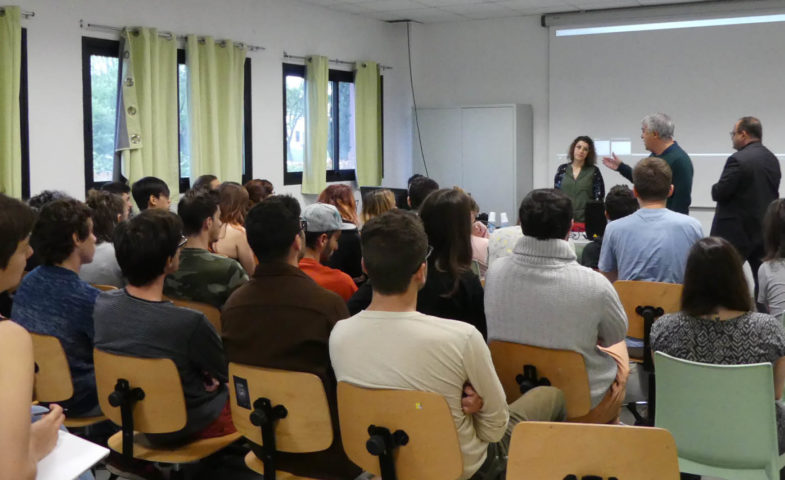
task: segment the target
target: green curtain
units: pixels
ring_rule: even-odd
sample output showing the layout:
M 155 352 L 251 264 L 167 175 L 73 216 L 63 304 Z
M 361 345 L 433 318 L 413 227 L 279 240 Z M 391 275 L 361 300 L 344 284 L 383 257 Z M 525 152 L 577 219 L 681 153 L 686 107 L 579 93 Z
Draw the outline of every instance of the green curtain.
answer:
M 16 6 L 4 7 L 4 12 L 0 12 L 0 192 L 13 197 L 21 198 L 22 192 L 22 171 L 20 112 L 19 106 L 21 63 L 21 35 L 20 8 Z
M 380 186 L 383 175 L 382 158 L 381 81 L 378 64 L 374 62 L 357 62 L 355 69 L 355 115 L 356 149 L 356 173 L 358 186 Z
M 214 174 L 222 181 L 242 182 L 244 144 L 243 140 L 244 126 L 244 65 L 247 47 L 235 45 L 230 41 L 215 42 L 212 37 L 198 38 L 194 35 L 188 35 L 186 43 L 186 59 L 188 71 L 188 101 L 190 118 L 191 172 L 192 182 L 202 174 Z
M 328 141 L 328 94 L 329 62 L 327 58 L 322 56 L 311 56 L 306 59 L 305 66 L 305 109 L 306 115 L 304 160 L 301 193 L 306 194 L 319 194 L 326 186 L 326 169 Z
M 155 176 L 166 182 L 175 200 L 179 190 L 178 105 L 177 45 L 175 38 L 159 36 L 156 29 L 140 28 L 125 28 L 122 34 L 123 46 L 122 84 L 118 128 L 116 148 L 121 151 L 123 172 L 131 183 L 145 176 Z

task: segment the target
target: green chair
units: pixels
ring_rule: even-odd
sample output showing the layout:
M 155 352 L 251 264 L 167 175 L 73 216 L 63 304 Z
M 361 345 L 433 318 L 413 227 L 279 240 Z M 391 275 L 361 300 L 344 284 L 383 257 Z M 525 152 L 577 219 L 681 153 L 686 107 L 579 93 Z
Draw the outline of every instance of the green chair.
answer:
M 658 405 L 654 425 L 669 430 L 675 439 L 678 450 L 680 471 L 732 480 L 739 479 L 749 480 L 758 479 L 778 480 L 780 470 L 785 464 L 785 455 L 779 456 L 774 395 L 773 368 L 769 363 L 742 365 L 722 365 L 706 364 L 679 359 L 660 352 L 655 352 L 654 361 L 657 373 L 656 392 Z

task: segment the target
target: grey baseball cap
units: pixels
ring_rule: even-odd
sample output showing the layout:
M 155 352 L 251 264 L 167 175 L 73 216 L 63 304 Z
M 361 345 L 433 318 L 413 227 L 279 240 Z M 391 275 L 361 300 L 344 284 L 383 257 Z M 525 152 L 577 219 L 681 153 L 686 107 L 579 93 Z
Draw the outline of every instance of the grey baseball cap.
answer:
M 336 207 L 330 204 L 322 203 L 315 203 L 305 207 L 302 211 L 301 215 L 302 219 L 306 221 L 306 232 L 326 232 L 340 230 L 352 230 L 356 228 L 355 224 L 343 222 L 339 212 Z

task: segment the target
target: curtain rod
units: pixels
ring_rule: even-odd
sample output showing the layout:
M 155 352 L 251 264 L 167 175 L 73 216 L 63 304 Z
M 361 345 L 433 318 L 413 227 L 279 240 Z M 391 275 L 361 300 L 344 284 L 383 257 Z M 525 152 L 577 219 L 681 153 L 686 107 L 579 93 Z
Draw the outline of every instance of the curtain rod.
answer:
M 30 11 L 20 10 L 20 15 L 26 19 L 35 16 L 35 12 L 34 11 Z M 5 7 L 0 7 L 0 13 L 5 13 Z
M 80 20 L 80 26 L 82 29 L 113 32 L 122 32 L 123 28 L 119 27 L 89 23 L 81 19 Z M 159 31 L 158 35 L 162 37 L 180 40 L 185 40 L 187 36 L 181 35 L 177 35 L 171 32 Z M 234 42 L 235 45 L 247 47 L 249 51 L 261 51 L 265 50 L 265 47 L 247 44 L 240 42 Z
M 356 64 L 357 62 L 348 61 L 336 59 L 327 59 L 332 63 L 352 66 Z M 308 58 L 305 56 L 291 55 L 284 51 L 283 57 L 289 59 L 293 59 L 305 61 Z M 380 70 L 391 70 L 392 67 L 384 65 L 379 65 Z

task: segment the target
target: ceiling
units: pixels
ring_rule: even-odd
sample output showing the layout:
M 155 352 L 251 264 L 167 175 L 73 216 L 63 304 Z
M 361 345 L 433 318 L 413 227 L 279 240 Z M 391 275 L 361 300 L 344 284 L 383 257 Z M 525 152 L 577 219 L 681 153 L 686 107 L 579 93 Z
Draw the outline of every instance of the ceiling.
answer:
M 308 4 L 315 5 L 331 10 L 354 14 L 364 17 L 386 21 L 407 19 L 425 23 L 449 22 L 514 16 L 537 15 L 548 13 L 659 5 L 682 3 L 696 3 L 703 0 L 491 0 L 300 0 Z

